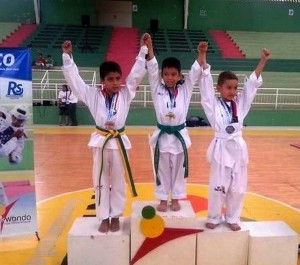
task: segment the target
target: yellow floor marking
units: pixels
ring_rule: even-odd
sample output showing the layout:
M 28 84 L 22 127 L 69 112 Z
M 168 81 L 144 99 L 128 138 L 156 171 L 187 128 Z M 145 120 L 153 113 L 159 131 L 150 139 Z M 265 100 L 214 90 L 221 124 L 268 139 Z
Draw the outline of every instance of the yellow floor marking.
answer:
M 21 237 L 1 239 L 0 244 L 0 258 L 1 264 L 10 265 L 60 265 L 67 252 L 67 235 L 75 219 L 84 215 L 90 215 L 95 214 L 95 210 L 87 210 L 88 205 L 94 204 L 92 188 L 75 192 L 63 194 L 59 196 L 40 202 L 37 207 L 39 228 L 39 235 L 42 241 L 38 241 L 34 235 L 25 239 Z M 242 217 L 254 220 L 281 220 L 285 222 L 298 233 L 300 233 L 300 211 L 289 206 L 268 198 L 251 193 L 247 193 L 243 209 Z M 153 183 L 139 183 L 136 185 L 140 196 L 136 198 L 131 198 L 128 191 L 127 195 L 128 201 L 124 212 L 124 216 L 130 216 L 132 202 L 140 200 L 147 201 L 152 201 L 157 199 L 153 196 L 154 188 Z M 209 188 L 205 185 L 187 184 L 187 194 L 207 198 Z M 207 212 L 204 209 L 195 214 L 199 217 L 205 217 Z
M 33 264 L 37 265 L 41 264 L 46 265 L 60 265 L 67 251 L 67 235 L 75 219 L 86 214 L 88 215 L 95 214 L 95 210 L 86 210 L 87 206 L 95 202 L 91 199 L 93 192 L 92 188 L 87 190 L 64 194 L 41 202 L 37 205 L 39 229 L 38 230 L 41 241 L 37 241 L 35 235 L 12 238 L 0 238 L 0 263 L 4 265 L 29 265 Z M 292 207 L 256 194 L 247 193 L 243 209 L 242 217 L 254 220 L 283 220 L 300 235 L 300 212 Z M 254 128 L 246 127 L 244 131 L 244 135 L 265 136 L 300 136 L 300 129 L 296 128 Z M 33 128 L 35 134 L 89 134 L 94 131 L 94 127 L 90 126 L 68 127 L 39 127 L 37 126 Z M 127 197 L 128 201 L 123 215 L 130 216 L 132 202 L 138 200 L 147 200 L 151 201 L 156 200 L 153 195 L 154 191 L 154 187 L 153 183 L 140 183 L 136 184 L 139 195 L 137 198 L 131 198 L 128 191 Z M 207 198 L 208 192 L 207 186 L 203 185 L 189 184 L 187 187 L 188 194 Z M 148 136 L 154 132 L 155 127 L 144 127 L 128 126 L 125 131 L 129 135 L 134 135 L 139 134 Z M 189 128 L 189 133 L 196 136 L 207 135 L 213 136 L 213 130 L 209 127 L 201 128 Z M 195 213 L 199 217 L 205 217 L 207 212 L 205 210 Z M 13 180 L 19 180 L 18 172 L 12 172 Z M 28 177 L 32 178 L 32 173 L 27 171 Z M 12 180 L 11 175 L 8 180 Z M 300 265 L 300 259 L 297 264 Z

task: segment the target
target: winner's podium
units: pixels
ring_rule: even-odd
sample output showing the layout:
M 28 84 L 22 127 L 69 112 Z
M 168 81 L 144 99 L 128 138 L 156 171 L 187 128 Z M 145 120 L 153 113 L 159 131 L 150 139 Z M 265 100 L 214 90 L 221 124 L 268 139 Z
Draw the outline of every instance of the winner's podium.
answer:
M 197 226 L 197 218 L 189 201 L 180 201 L 181 210 L 176 212 L 168 210 L 167 212 L 160 212 L 156 211 L 156 215 L 147 220 L 141 214 L 144 207 L 149 206 L 156 208 L 159 203 L 156 201 L 141 202 L 135 202 L 132 207 L 131 226 L 131 258 L 136 265 L 168 264 L 177 265 L 195 265 L 196 242 Z M 155 243 L 157 247 L 150 252 L 143 256 L 144 250 L 150 249 Z M 151 237 L 151 229 L 153 229 L 154 238 L 146 238 L 145 233 L 149 232 Z M 154 234 L 156 229 L 161 231 L 161 235 L 158 236 Z M 143 222 L 150 224 L 147 228 L 147 224 L 143 228 Z M 173 238 L 167 242 L 166 238 Z M 185 236 L 177 236 L 181 233 Z M 191 230 L 191 235 L 187 232 Z M 137 260 L 137 256 L 142 258 Z
M 199 228 L 205 229 L 203 233 L 198 233 L 197 238 L 197 265 L 247 265 L 248 251 L 249 230 L 245 226 L 242 222 L 241 226 L 241 230 L 237 232 L 231 230 L 226 224 L 222 224 L 218 225 L 215 229 L 206 229 L 205 227 L 206 219 L 202 218 L 198 218 L 198 224 Z
M 130 222 L 129 218 L 120 218 L 120 231 L 115 232 L 101 233 L 97 230 L 100 224 L 96 217 L 87 217 L 85 218 L 77 218 L 74 223 L 68 235 L 68 265 L 118 265 L 125 264 L 127 265 L 130 258 L 129 254 L 130 244 Z
M 77 218 L 74 223 L 68 235 L 68 265 L 154 265 L 158 264 L 171 265 L 297 265 L 298 245 L 298 234 L 282 221 L 257 222 L 242 222 L 242 230 L 235 232 L 231 231 L 226 224 L 221 224 L 213 230 L 205 228 L 205 218 L 197 218 L 189 201 L 181 201 L 181 210 L 177 212 L 169 211 L 163 213 L 155 211 L 158 201 L 135 201 L 132 206 L 131 218 L 121 218 L 121 230 L 115 233 L 110 232 L 106 234 L 98 232 L 99 222 L 95 217 Z
M 250 238 L 249 236 L 249 252 L 248 265 L 296 265 L 298 256 L 298 234 L 293 230 L 285 223 L 281 221 L 268 221 L 264 222 L 245 222 L 245 226 L 249 229 Z

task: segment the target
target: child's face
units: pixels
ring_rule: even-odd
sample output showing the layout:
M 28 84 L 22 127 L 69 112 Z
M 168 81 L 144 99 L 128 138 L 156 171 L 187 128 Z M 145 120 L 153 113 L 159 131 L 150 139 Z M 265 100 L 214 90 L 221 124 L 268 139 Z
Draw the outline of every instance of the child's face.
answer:
M 225 82 L 221 85 L 217 85 L 217 90 L 220 92 L 221 98 L 225 100 L 225 101 L 229 101 L 233 100 L 236 95 L 237 95 L 238 81 L 239 80 L 231 79 L 227 79 L 229 80 L 225 80 Z
M 109 95 L 111 95 L 120 91 L 121 87 L 122 77 L 119 72 L 109 72 L 105 77 L 103 81 L 102 79 L 102 85 L 103 83 L 104 87 Z
M 162 77 L 164 82 L 166 86 L 166 87 L 170 88 L 174 88 L 176 84 L 180 79 L 181 78 L 181 74 L 176 68 L 172 67 L 168 68 L 169 67 L 162 69 Z

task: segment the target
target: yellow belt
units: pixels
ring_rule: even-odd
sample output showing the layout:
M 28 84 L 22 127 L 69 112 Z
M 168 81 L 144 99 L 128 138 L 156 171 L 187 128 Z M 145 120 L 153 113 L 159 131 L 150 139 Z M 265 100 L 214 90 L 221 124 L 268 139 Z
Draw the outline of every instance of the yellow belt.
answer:
M 100 188 L 100 183 L 103 167 L 103 156 L 104 148 L 108 141 L 112 138 L 116 138 L 118 147 L 122 160 L 125 171 L 125 177 L 129 187 L 130 192 L 132 196 L 133 197 L 137 196 L 137 193 L 135 187 L 134 181 L 132 176 L 132 172 L 130 166 L 127 154 L 121 135 L 124 133 L 125 129 L 124 127 L 118 130 L 107 130 L 103 128 L 96 126 L 96 132 L 101 135 L 105 137 L 102 148 L 101 164 L 99 178 L 99 186 Z M 99 198 L 99 205 L 100 203 L 100 196 Z

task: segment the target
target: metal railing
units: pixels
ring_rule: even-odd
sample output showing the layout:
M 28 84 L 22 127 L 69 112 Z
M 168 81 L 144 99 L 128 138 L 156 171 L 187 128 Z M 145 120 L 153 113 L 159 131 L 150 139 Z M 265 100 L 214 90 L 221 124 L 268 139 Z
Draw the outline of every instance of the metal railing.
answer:
M 42 104 L 46 101 L 50 102 L 51 105 L 57 101 L 59 91 L 61 90 L 61 86 L 66 83 L 66 82 L 61 70 L 44 70 L 40 71 L 38 70 L 34 72 L 36 76 L 32 81 L 32 95 L 34 104 Z M 95 87 L 97 82 L 96 75 L 96 71 L 86 70 L 79 70 L 80 74 L 86 83 L 91 86 Z
M 253 108 L 282 109 L 300 109 L 300 88 L 259 88 L 253 103 Z M 43 104 L 47 101 L 47 105 L 56 105 L 58 94 L 61 88 L 61 85 L 66 83 L 60 70 L 55 71 L 62 75 L 59 77 L 51 78 L 51 75 L 54 70 L 50 70 L 45 72 L 42 78 L 34 79 L 32 84 L 33 94 L 33 102 L 36 104 Z M 150 85 L 139 85 L 136 95 L 132 103 L 132 106 L 145 108 L 154 106 L 153 105 L 150 88 Z M 97 82 L 96 77 L 96 71 L 80 71 L 80 73 L 85 82 L 92 87 L 96 87 Z M 195 86 L 189 107 L 200 107 L 200 101 L 201 99 L 198 86 Z M 246 80 L 246 76 L 242 74 L 239 77 L 239 84 L 241 87 L 238 89 L 241 90 L 243 85 Z M 214 81 L 217 75 L 213 75 Z

